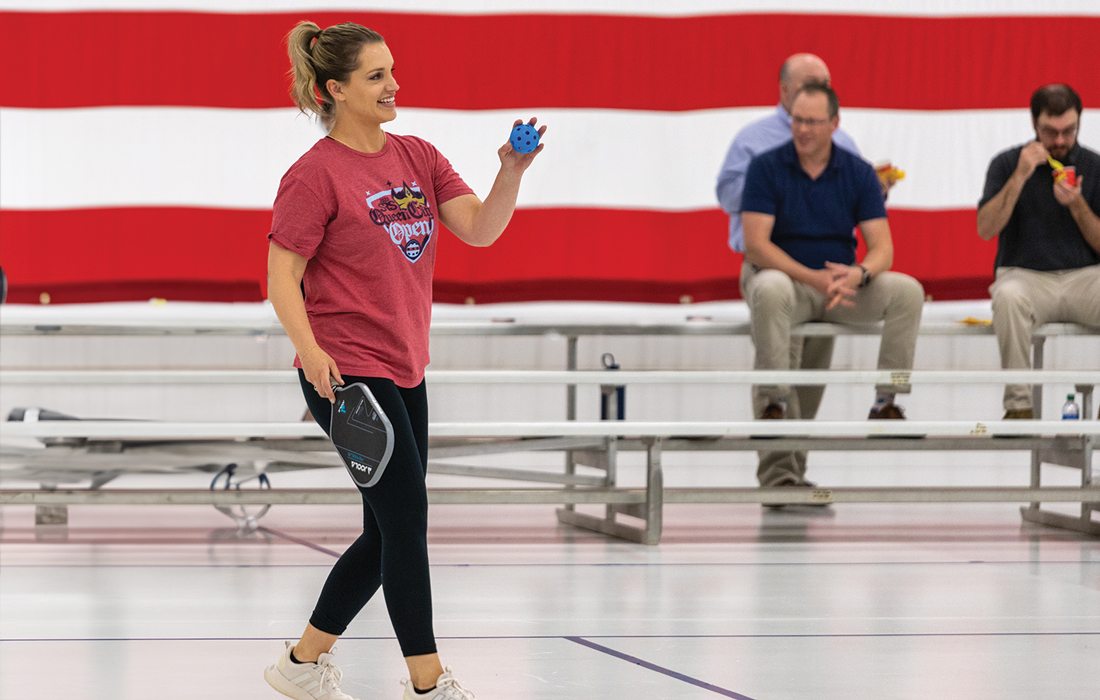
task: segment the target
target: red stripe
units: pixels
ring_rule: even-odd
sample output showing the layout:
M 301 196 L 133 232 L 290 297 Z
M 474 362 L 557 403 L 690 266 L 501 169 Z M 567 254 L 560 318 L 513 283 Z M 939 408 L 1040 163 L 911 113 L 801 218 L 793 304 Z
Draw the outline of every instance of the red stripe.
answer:
M 575 299 L 670 302 L 736 298 L 741 258 L 726 247 L 726 216 L 717 210 L 683 213 L 585 209 L 537 209 L 517 211 L 505 236 L 489 249 L 468 247 L 449 234 L 441 236 L 436 273 L 436 300 L 441 302 Z M 54 211 L 2 211 L 5 245 L 2 262 L 10 281 L 10 301 L 36 303 L 44 291 L 56 302 L 148 299 L 152 297 L 230 301 L 262 299 L 270 211 L 169 208 L 128 208 Z M 968 210 L 932 212 L 895 210 L 890 213 L 896 249 L 895 268 L 917 276 L 936 299 L 986 297 L 996 244 L 982 241 L 975 232 L 975 212 Z
M 775 104 L 777 97 L 777 70 L 783 58 L 796 51 L 817 52 L 829 63 L 844 106 L 907 109 L 1020 108 L 1037 85 L 1058 80 L 1075 85 L 1088 104 L 1100 99 L 1100 71 L 1080 53 L 1100 36 L 1100 17 L 990 17 L 934 18 L 779 14 L 673 18 L 570 15 L 521 16 L 507 15 L 473 16 L 347 12 L 220 14 L 191 12 L 0 12 L 4 38 L 0 45 L 0 64 L 14 68 L 3 72 L 0 106 L 42 108 L 117 105 L 160 105 L 259 108 L 290 106 L 285 75 L 288 65 L 282 38 L 303 15 L 325 26 L 350 19 L 381 30 L 396 55 L 401 89 L 399 105 L 457 109 L 501 109 L 525 107 L 570 107 L 677 110 Z

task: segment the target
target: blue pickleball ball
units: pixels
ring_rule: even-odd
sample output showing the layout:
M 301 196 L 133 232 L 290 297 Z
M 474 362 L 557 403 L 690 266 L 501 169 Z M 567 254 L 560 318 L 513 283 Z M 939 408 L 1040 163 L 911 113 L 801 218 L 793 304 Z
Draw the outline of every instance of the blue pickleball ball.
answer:
M 518 153 L 524 154 L 529 153 L 535 150 L 539 144 L 540 136 L 537 130 L 529 124 L 524 123 L 515 126 L 511 131 L 510 142 L 513 149 Z

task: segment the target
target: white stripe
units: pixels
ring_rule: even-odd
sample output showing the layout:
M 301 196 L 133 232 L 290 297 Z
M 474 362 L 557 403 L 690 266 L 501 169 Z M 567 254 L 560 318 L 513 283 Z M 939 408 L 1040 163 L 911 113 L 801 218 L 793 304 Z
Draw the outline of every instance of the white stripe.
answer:
M 239 13 L 302 11 L 316 12 L 342 10 L 404 13 L 457 14 L 593 14 L 666 17 L 761 13 L 854 14 L 882 16 L 960 17 L 967 16 L 1055 16 L 1059 15 L 1100 16 L 1100 7 L 1095 0 L 945 0 L 913 0 L 885 3 L 880 0 L 524 0 L 424 0 L 414 3 L 403 0 L 378 0 L 368 3 L 358 0 L 267 0 L 260 4 L 253 0 L 0 0 L 0 10 L 37 11 L 113 10 L 120 11 L 173 10 Z
M 323 134 L 318 126 L 292 109 L 238 110 L 199 108 L 91 108 L 45 110 L 0 108 L 0 209 L 37 209 L 167 205 L 262 209 L 270 207 L 282 173 Z M 520 207 L 586 207 L 675 211 L 713 209 L 715 177 L 733 134 L 749 121 L 773 110 L 765 107 L 675 113 L 603 110 L 460 111 L 403 108 L 391 131 L 421 135 L 436 145 L 480 196 L 486 195 L 499 165 L 495 151 L 504 142 L 513 120 L 537 115 L 548 127 L 546 149 L 525 176 Z M 1023 107 L 1010 110 L 931 112 L 842 109 L 842 124 L 856 139 L 866 157 L 873 161 L 889 159 L 908 173 L 891 195 L 890 205 L 900 208 L 968 208 L 976 205 L 991 156 L 1031 137 L 1029 112 Z M 1084 119 L 1081 138 L 1084 144 L 1100 142 L 1100 121 Z

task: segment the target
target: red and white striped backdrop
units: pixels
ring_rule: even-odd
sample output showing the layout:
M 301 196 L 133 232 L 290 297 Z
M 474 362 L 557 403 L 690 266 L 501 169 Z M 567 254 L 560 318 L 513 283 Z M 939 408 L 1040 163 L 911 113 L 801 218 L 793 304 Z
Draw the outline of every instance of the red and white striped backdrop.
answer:
M 286 95 L 284 35 L 298 19 L 360 22 L 383 32 L 395 55 L 401 87 L 395 133 L 416 133 L 434 142 L 479 193 L 486 194 L 497 166 L 495 153 L 514 119 L 537 115 L 550 126 L 546 150 L 525 180 L 520 206 L 504 239 L 489 249 L 473 249 L 443 235 L 436 273 L 438 301 L 558 299 L 665 301 L 734 298 L 740 258 L 726 248 L 726 219 L 714 202 L 714 177 L 734 132 L 774 108 L 778 65 L 790 52 L 812 51 L 828 61 L 842 102 L 842 123 L 872 161 L 890 159 L 909 173 L 889 200 L 898 268 L 918 276 L 937 299 L 983 297 L 995 248 L 975 235 L 974 209 L 991 155 L 1031 136 L 1027 99 L 1037 85 L 1063 80 L 1076 86 L 1086 104 L 1081 141 L 1100 147 L 1100 128 L 1088 111 L 1100 100 L 1100 71 L 1088 56 L 1100 33 L 1100 3 L 1090 0 L 919 1 L 703 0 L 658 3 L 603 0 L 428 0 L 421 2 L 134 0 L 0 0 L 0 81 L 0 261 L 11 281 L 10 301 L 35 302 L 47 291 L 55 302 L 149 298 L 249 300 L 261 299 L 271 202 L 281 173 L 320 135 L 319 126 L 296 114 Z

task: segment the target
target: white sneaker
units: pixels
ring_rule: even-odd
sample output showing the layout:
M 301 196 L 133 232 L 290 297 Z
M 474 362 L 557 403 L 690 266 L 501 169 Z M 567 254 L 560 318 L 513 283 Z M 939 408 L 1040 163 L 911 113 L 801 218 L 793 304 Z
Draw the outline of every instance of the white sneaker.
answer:
M 422 695 L 417 693 L 411 680 L 404 680 L 405 689 L 402 700 L 476 700 L 474 694 L 461 686 L 454 677 L 451 669 L 446 667 L 443 674 L 437 678 L 435 690 Z
M 328 653 L 321 654 L 316 663 L 294 663 L 290 657 L 292 646 L 288 641 L 285 650 L 274 664 L 265 669 L 264 676 L 269 685 L 282 694 L 296 700 L 356 700 L 340 690 L 339 683 L 343 673 L 333 662 L 334 649 Z

